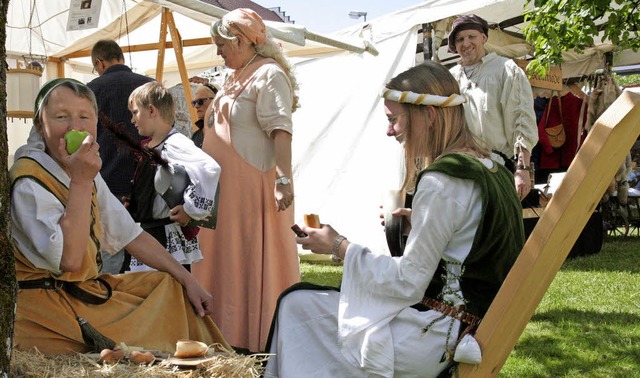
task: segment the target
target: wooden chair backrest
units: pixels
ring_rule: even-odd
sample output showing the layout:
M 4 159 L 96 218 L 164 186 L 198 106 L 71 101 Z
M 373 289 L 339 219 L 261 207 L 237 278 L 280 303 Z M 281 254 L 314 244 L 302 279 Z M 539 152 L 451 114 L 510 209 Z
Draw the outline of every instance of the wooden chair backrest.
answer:
M 553 279 L 561 267 L 568 254 L 622 162 L 640 133 L 640 95 L 626 90 L 601 116 L 590 131 L 584 143 L 570 166 L 562 183 L 550 201 L 480 325 L 475 336 L 482 349 L 482 362 L 478 365 L 460 364 L 459 377 L 496 377 Z

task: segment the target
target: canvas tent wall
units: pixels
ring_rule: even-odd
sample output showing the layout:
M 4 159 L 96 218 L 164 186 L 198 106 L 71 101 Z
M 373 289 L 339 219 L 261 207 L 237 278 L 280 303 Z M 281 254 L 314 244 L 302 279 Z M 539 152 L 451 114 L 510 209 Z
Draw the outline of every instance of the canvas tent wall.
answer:
M 393 139 L 386 136 L 387 122 L 379 94 L 382 87 L 390 78 L 414 65 L 416 46 L 422 39 L 418 32 L 423 24 L 431 23 L 461 14 L 476 13 L 494 25 L 522 16 L 525 1 L 501 0 L 469 0 L 465 1 L 431 0 L 338 32 L 332 35 L 339 37 L 362 37 L 371 40 L 379 52 L 378 56 L 341 53 L 301 60 L 296 65 L 300 86 L 301 109 L 294 113 L 294 180 L 296 184 L 296 219 L 301 220 L 304 212 L 317 212 L 323 222 L 330 223 L 352 240 L 370 246 L 374 251 L 387 251 L 384 233 L 379 218 L 383 195 L 387 190 L 399 187 L 401 181 L 402 157 L 400 147 Z M 610 44 L 598 44 L 580 54 L 569 52 L 564 54 L 563 74 L 565 78 L 591 74 L 604 65 L 604 52 L 615 51 L 614 65 L 640 64 L 640 55 L 629 51 L 620 52 Z M 522 22 L 499 31 L 493 28 L 490 32 L 490 48 L 510 57 L 526 57 L 529 49 L 524 40 L 513 36 L 521 31 Z M 439 50 L 439 57 L 444 60 L 452 56 L 443 45 Z
M 418 32 L 423 25 L 464 13 L 476 13 L 495 24 L 522 15 L 524 0 L 430 0 L 332 34 L 331 38 L 349 41 L 370 40 L 379 52 L 378 56 L 344 51 L 337 48 L 307 41 L 306 46 L 284 43 L 294 63 L 300 86 L 301 108 L 294 113 L 293 161 L 296 196 L 295 206 L 296 221 L 302 223 L 302 214 L 312 212 L 320 214 L 321 221 L 332 224 L 352 241 L 363 243 L 380 252 L 387 250 L 379 215 L 383 192 L 400 186 L 402 158 L 400 145 L 385 135 L 387 124 L 378 93 L 386 81 L 415 64 L 417 44 L 422 40 Z M 91 66 L 86 54 L 94 41 L 100 38 L 116 38 L 122 46 L 158 42 L 157 7 L 168 6 L 175 14 L 176 24 L 187 23 L 188 27 L 178 26 L 183 40 L 195 40 L 208 34 L 208 24 L 214 17 L 201 11 L 197 0 L 159 0 L 125 1 L 127 11 L 137 13 L 128 17 L 130 31 L 138 26 L 128 37 L 118 38 L 124 27 L 121 21 L 122 2 L 103 0 L 99 34 L 90 31 L 65 33 L 66 18 L 60 16 L 65 2 L 38 1 L 37 5 L 49 7 L 52 15 L 39 15 L 47 46 L 45 53 L 54 58 L 84 50 L 84 57 L 74 57 L 66 63 L 66 74 L 89 81 Z M 580 55 L 567 53 L 563 72 L 567 75 L 591 73 L 602 65 L 603 51 L 617 51 L 612 45 L 598 45 Z M 504 29 L 513 33 L 490 32 L 490 42 L 503 54 L 514 57 L 526 55 L 529 51 L 524 41 L 513 37 L 521 25 L 517 24 Z M 220 63 L 212 46 L 185 46 L 184 56 L 190 75 Z M 133 62 L 127 62 L 139 72 L 150 74 L 155 72 L 156 52 L 132 52 Z M 8 30 L 7 53 L 25 53 L 29 39 L 15 37 L 16 30 Z M 618 51 L 614 63 L 624 65 L 638 63 L 637 54 Z M 165 80 L 169 86 L 176 83 L 169 73 L 177 69 L 169 53 L 165 63 Z M 285 25 L 280 31 L 291 38 L 309 33 L 303 28 Z M 439 54 L 442 59 L 447 59 L 446 47 L 440 47 Z M 31 45 L 32 50 L 40 47 L 43 43 L 34 41 Z M 28 0 L 11 0 L 10 7 L 20 3 Z

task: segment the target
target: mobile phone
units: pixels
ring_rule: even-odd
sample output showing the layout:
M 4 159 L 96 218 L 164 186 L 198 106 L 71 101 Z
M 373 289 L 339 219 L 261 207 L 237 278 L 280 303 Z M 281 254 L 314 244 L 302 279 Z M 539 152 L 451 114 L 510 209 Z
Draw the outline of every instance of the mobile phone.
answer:
M 294 224 L 291 228 L 295 234 L 299 237 L 307 237 L 308 235 L 296 224 Z

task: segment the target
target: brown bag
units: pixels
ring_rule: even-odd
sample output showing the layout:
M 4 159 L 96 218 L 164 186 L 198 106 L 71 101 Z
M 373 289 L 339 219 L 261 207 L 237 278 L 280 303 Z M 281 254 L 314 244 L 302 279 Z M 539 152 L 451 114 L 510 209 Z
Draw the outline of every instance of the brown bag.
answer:
M 545 131 L 549 140 L 551 147 L 558 148 L 562 147 L 566 139 L 566 135 L 562 124 L 553 127 L 549 127 L 545 128 Z
M 556 110 L 552 105 L 553 103 L 553 97 L 550 99 L 546 114 L 545 132 L 549 140 L 550 145 L 554 148 L 559 148 L 563 146 L 566 140 L 566 136 L 562 121 L 562 109 L 561 100 L 559 96 L 557 96 L 558 100 L 558 105 Z M 549 113 L 555 110 L 559 113 L 554 116 L 552 121 L 560 122 L 559 124 L 553 125 L 549 125 Z

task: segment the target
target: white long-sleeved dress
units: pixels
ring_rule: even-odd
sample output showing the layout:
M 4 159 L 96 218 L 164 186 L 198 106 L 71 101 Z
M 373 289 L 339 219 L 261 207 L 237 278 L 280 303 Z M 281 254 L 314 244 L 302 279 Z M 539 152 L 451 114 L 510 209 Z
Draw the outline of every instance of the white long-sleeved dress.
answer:
M 420 181 L 413 200 L 412 229 L 402 258 L 373 254 L 365 247 L 351 243 L 346 252 L 341 290 L 312 291 L 304 290 L 291 292 L 281 300 L 270 352 L 274 353 L 267 366 L 266 377 L 355 377 L 370 376 L 393 377 L 426 377 L 438 375 L 447 365 L 444 353 L 453 346 L 458 335 L 459 321 L 432 310 L 421 312 L 409 306 L 420 301 L 436 270 L 441 259 L 448 261 L 448 270 L 454 273 L 443 291 L 451 292 L 443 298 L 459 306 L 464 295 L 455 276 L 460 274 L 461 264 L 469 254 L 482 214 L 481 192 L 478 184 L 436 172 L 424 174 Z M 429 330 L 423 333 L 423 328 L 431 324 Z

